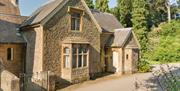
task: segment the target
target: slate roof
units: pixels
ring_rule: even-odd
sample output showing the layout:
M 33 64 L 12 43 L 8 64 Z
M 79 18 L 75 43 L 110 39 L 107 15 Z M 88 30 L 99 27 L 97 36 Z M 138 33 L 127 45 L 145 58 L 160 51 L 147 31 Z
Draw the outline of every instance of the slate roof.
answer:
M 132 33 L 132 29 L 130 28 L 123 28 L 121 29 L 116 29 L 114 33 L 114 39 L 111 38 L 112 44 L 111 46 L 114 47 L 123 47 L 128 40 L 128 37 L 129 39 Z
M 63 2 L 67 2 L 69 0 L 52 0 L 43 5 L 39 8 L 33 13 L 32 14 L 29 18 L 24 21 L 21 25 L 22 26 L 32 25 L 40 22 L 46 17 L 55 9 L 56 9 L 58 5 L 62 5 Z
M 115 29 L 123 28 L 123 27 L 120 22 L 119 22 L 115 16 L 109 13 L 106 13 L 100 12 L 96 10 L 91 10 L 91 11 L 99 25 L 100 25 L 104 33 L 105 32 L 114 32 Z
M 0 15 L 0 17 L 1 17 L 3 16 L 4 20 L 1 18 L 0 19 L 0 43 L 25 43 L 24 38 L 23 40 L 22 36 L 19 36 L 17 29 L 17 28 L 21 22 L 21 16 L 7 16 Z M 5 18 L 10 19 L 9 20 L 5 20 L 7 19 Z
M 55 0 L 51 1 L 47 3 L 39 8 L 26 20 L 25 20 L 21 26 L 33 25 L 34 24 L 39 23 L 46 17 L 54 10 L 56 9 L 58 5 L 63 5 L 63 3 L 65 3 L 69 0 Z M 123 28 L 123 27 L 115 17 L 116 16 L 114 16 L 111 14 L 107 13 L 103 13 L 96 10 L 91 10 L 92 13 L 94 17 L 100 26 L 102 28 L 103 32 L 111 32 L 115 30 L 113 29 L 116 29 Z

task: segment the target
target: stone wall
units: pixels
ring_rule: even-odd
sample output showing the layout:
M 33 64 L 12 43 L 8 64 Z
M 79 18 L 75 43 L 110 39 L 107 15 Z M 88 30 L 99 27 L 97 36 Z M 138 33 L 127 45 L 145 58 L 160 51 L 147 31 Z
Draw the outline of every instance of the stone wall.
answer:
M 7 14 L 16 15 L 20 15 L 20 12 L 18 7 L 11 2 L 16 2 L 12 0 L 0 0 L 0 4 L 2 4 L 0 6 L 1 10 L 0 8 L 0 13 Z
M 59 12 L 54 15 L 52 19 L 50 19 L 44 27 L 44 52 L 43 59 L 44 57 L 44 62 L 43 69 L 45 70 L 49 70 L 53 72 L 59 77 L 61 76 L 61 61 L 62 63 L 61 56 L 61 48 L 64 40 L 70 40 L 73 42 L 89 42 L 90 44 L 90 60 L 89 58 L 90 64 L 90 73 L 96 73 L 101 72 L 100 53 L 100 33 L 90 17 L 84 7 L 80 1 L 81 0 L 70 0 Z M 70 30 L 70 14 L 66 11 L 68 11 L 68 6 L 71 6 L 80 8 L 85 10 L 85 13 L 82 20 L 83 23 L 82 30 L 81 32 L 73 32 Z
M 132 70 L 133 65 L 133 61 L 134 61 L 132 58 L 132 49 L 127 49 L 127 47 L 124 51 L 125 56 L 124 57 L 124 70 L 125 74 L 131 74 L 133 69 Z
M 74 69 L 72 70 L 72 74 L 71 77 L 72 75 L 71 81 L 72 79 L 72 83 L 78 83 L 89 80 L 89 72 L 88 68 L 82 68 L 80 69 Z
M 43 60 L 42 56 L 43 58 L 42 54 L 43 56 L 43 32 L 42 27 L 35 27 L 35 28 L 23 31 L 22 31 L 24 38 L 27 42 L 27 47 L 26 52 L 27 50 L 26 57 L 26 73 L 29 74 L 30 74 L 43 71 L 42 66 Z
M 136 72 L 137 70 L 137 65 L 139 58 L 139 49 L 137 41 L 136 41 L 134 36 L 132 33 L 131 35 L 126 43 L 124 50 L 125 55 L 124 53 L 125 67 L 125 73 L 127 74 L 131 73 L 129 74 Z M 128 54 L 128 58 L 127 60 L 127 56 Z
M 132 49 L 132 57 L 133 63 L 132 61 L 133 66 L 132 64 L 133 67 L 132 68 L 133 70 L 132 69 L 133 73 L 134 73 L 138 71 L 138 65 L 139 57 L 140 53 L 139 55 L 140 52 L 139 49 Z
M 26 51 L 25 48 L 25 44 L 0 44 L 0 59 L 1 57 L 3 61 L 1 62 L 2 64 L 5 68 L 5 69 L 14 74 L 17 76 L 19 76 L 19 74 L 23 72 L 24 68 L 24 67 L 23 63 L 24 65 Z M 13 56 L 13 60 L 11 61 L 12 60 L 7 60 L 7 48 L 13 48 L 13 54 L 14 52 Z
M 24 76 L 26 80 L 24 84 L 23 83 L 24 87 L 24 90 L 27 91 L 55 91 L 55 80 L 53 76 L 55 74 L 48 72 L 38 72 L 40 73 L 36 73 L 29 75 L 31 74 L 25 74 Z
M 4 70 L 1 66 L 0 73 L 0 91 L 20 91 L 20 79 L 18 77 L 6 70 Z

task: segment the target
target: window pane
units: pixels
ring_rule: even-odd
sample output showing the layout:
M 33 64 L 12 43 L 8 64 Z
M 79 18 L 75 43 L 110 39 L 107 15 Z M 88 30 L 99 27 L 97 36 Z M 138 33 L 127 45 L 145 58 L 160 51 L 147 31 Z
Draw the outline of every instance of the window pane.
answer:
M 82 67 L 82 55 L 79 55 L 78 58 L 78 67 Z
M 76 30 L 79 30 L 80 28 L 80 19 L 76 19 L 75 22 L 75 26 Z
M 87 65 L 87 55 L 82 56 L 84 57 L 83 60 L 83 66 L 86 67 Z
M 83 46 L 81 45 L 79 45 L 78 50 L 79 48 L 78 52 L 80 55 L 83 51 Z
M 77 48 L 73 48 L 73 54 L 77 54 Z
M 80 30 L 80 25 L 81 23 L 80 22 L 81 14 L 76 12 L 72 12 L 71 15 L 71 30 Z
M 64 68 L 70 68 L 70 64 L 69 55 L 65 55 L 64 58 Z
M 87 53 L 88 51 L 88 49 L 86 45 L 84 46 L 83 47 L 83 53 Z
M 65 49 L 64 47 L 64 52 L 65 54 L 69 54 L 70 53 L 70 49 L 66 47 Z
M 7 60 L 13 60 L 13 48 L 8 48 L 7 51 Z
M 71 30 L 76 30 L 75 27 L 75 18 L 71 18 Z
M 77 68 L 77 55 L 73 55 L 72 62 L 72 64 L 73 68 Z

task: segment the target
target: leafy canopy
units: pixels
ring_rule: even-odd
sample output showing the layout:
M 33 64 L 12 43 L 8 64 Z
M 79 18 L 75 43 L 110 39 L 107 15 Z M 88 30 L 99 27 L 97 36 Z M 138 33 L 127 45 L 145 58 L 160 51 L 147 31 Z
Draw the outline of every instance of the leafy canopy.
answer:
M 97 9 L 102 12 L 109 12 L 109 4 L 108 6 L 109 0 L 96 0 L 95 4 L 96 8 Z

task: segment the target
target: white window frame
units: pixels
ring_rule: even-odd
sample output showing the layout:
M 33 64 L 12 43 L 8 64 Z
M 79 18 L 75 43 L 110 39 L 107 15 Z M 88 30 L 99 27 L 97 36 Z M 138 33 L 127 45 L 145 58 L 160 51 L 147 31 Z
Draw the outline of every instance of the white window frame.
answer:
M 71 48 L 69 46 L 65 46 L 64 45 L 63 50 L 62 54 L 63 52 L 63 58 L 62 56 L 63 60 L 62 58 L 63 62 L 63 68 L 71 68 L 71 62 L 70 64 L 71 60 Z M 65 50 L 66 48 L 70 51 L 67 53 L 65 52 L 68 50 Z M 68 57 L 67 59 L 65 58 Z
M 63 65 L 62 65 L 64 69 L 66 69 L 70 68 L 75 69 L 87 67 L 89 66 L 89 45 L 87 44 L 63 44 L 62 49 L 62 60 L 63 64 L 62 62 Z M 81 46 L 87 49 L 84 50 L 85 51 L 86 50 L 86 53 L 82 52 L 84 51 L 80 52 L 79 51 L 79 47 Z M 69 53 L 65 53 L 65 48 L 69 48 Z M 79 56 L 81 56 L 81 62 L 82 60 L 80 67 L 79 64 Z M 70 61 L 66 61 L 65 59 L 67 55 L 69 60 Z M 73 51 L 74 47 L 76 50 L 76 52 L 74 55 Z M 76 56 L 76 60 L 73 60 L 74 56 L 75 55 Z M 85 61 L 84 56 L 86 56 L 86 60 Z M 74 66 L 73 62 L 74 64 L 74 62 L 72 61 L 76 61 Z M 86 61 L 86 64 L 83 63 Z
M 85 44 L 75 44 L 75 45 L 73 45 L 72 50 L 73 50 L 74 47 L 76 49 L 76 54 L 74 54 L 72 53 L 73 56 L 75 55 L 77 58 L 76 58 L 76 67 L 75 68 L 83 68 L 83 67 L 88 67 L 88 60 L 89 60 L 89 48 L 88 48 L 88 45 Z M 83 47 L 87 48 L 86 50 L 86 53 L 83 52 L 83 51 L 82 52 L 79 52 L 80 51 L 79 48 L 82 46 Z M 84 65 L 85 60 L 84 60 L 84 56 L 86 56 L 86 65 Z M 80 59 L 80 57 L 79 56 L 81 56 L 81 65 L 79 64 L 79 59 Z M 72 65 L 74 65 L 72 64 Z M 85 46 L 86 46 L 86 47 Z M 73 62 L 72 62 L 73 63 Z M 80 65 L 80 66 L 79 65 Z M 74 67 L 73 68 L 74 68 Z

